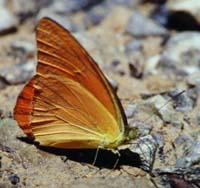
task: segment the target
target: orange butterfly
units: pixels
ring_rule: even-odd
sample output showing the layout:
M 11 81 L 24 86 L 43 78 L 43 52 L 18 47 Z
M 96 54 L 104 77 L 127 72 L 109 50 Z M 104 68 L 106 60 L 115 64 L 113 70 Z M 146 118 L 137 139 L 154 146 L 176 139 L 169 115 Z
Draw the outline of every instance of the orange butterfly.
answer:
M 121 104 L 114 91 L 96 63 L 72 35 L 68 31 L 52 20 L 48 18 L 42 18 L 39 23 L 36 30 L 36 35 L 38 51 L 38 58 L 37 73 L 27 84 L 19 95 L 14 111 L 14 117 L 26 135 L 44 146 L 48 146 L 60 148 L 96 148 L 100 146 L 106 148 L 115 148 L 127 139 L 127 130 L 125 133 L 127 122 Z

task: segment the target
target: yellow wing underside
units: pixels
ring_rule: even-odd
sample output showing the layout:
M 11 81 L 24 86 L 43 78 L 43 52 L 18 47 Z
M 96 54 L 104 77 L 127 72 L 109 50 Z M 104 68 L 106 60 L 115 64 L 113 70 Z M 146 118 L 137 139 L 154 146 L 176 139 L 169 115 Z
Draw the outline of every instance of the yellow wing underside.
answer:
M 95 148 L 99 146 L 106 147 L 116 147 L 123 139 L 123 135 L 117 122 L 109 111 L 88 91 L 79 83 L 71 79 L 61 76 L 50 74 L 45 75 L 37 75 L 35 78 L 34 89 L 35 87 L 35 95 L 33 101 L 33 109 L 31 119 L 31 127 L 36 141 L 40 142 L 41 145 L 65 148 Z

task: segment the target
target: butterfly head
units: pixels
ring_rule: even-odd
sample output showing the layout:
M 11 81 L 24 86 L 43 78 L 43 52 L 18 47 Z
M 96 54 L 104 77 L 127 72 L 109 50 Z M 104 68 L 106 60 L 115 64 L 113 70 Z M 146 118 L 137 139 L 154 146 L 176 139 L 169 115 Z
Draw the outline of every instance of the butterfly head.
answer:
M 137 138 L 137 129 L 135 128 L 129 128 L 128 130 L 127 128 L 125 139 L 127 141 L 129 141 Z

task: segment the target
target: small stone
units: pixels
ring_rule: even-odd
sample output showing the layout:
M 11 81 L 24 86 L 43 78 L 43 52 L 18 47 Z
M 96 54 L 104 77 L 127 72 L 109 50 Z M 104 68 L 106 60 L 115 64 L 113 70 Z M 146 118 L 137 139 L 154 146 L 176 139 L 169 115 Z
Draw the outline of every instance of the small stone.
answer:
M 192 86 L 198 86 L 198 83 L 200 83 L 200 76 L 198 72 L 197 72 L 193 74 L 190 74 L 187 78 L 187 83 Z
M 176 34 L 169 39 L 167 43 L 164 51 L 162 55 L 161 54 L 160 65 L 164 70 L 164 68 L 174 72 L 177 74 L 183 73 L 180 75 L 189 75 L 199 73 L 200 49 L 200 34 L 197 32 L 184 32 Z
M 4 89 L 7 85 L 7 84 L 6 80 L 2 77 L 0 75 L 0 89 Z
M 120 60 L 115 59 L 115 61 L 114 59 L 111 63 L 111 67 L 113 68 L 116 67 L 121 64 Z
M 0 34 L 6 34 L 12 32 L 16 30 L 18 24 L 18 20 L 16 18 L 10 11 L 3 7 L 0 7 Z
M 176 163 L 176 167 L 191 167 L 193 165 L 200 163 L 200 141 L 192 141 L 194 142 L 187 143 L 186 147 L 185 148 L 185 156 L 182 157 L 177 159 Z
M 28 41 L 22 40 L 16 40 L 18 41 L 14 41 L 11 45 L 12 54 L 13 53 L 17 53 L 19 50 L 19 54 L 20 53 L 24 55 L 25 53 L 27 57 L 33 57 L 36 51 L 36 45 L 33 43 Z
M 141 40 L 135 40 L 128 42 L 125 46 L 125 52 L 129 54 L 135 52 L 136 51 L 140 51 L 142 48 L 142 44 Z
M 141 167 L 144 171 L 145 170 L 149 171 L 151 167 L 155 157 L 154 154 L 156 151 L 158 147 L 158 144 L 156 140 L 150 135 L 143 137 L 138 140 L 137 145 L 132 144 L 130 150 L 134 152 L 139 154 L 141 158 L 142 162 L 142 165 Z
M 14 185 L 18 184 L 20 182 L 20 178 L 16 175 L 12 175 L 8 177 L 10 182 Z
M 156 141 L 159 147 L 163 147 L 164 145 L 164 138 L 162 134 L 160 133 L 155 133 L 157 134 L 153 134 L 153 137 Z
M 168 24 L 169 11 L 168 10 L 165 5 L 160 5 L 162 6 L 157 6 L 159 7 L 155 9 L 152 15 L 152 18 L 157 21 L 160 25 L 167 26 Z
M 200 169 L 198 165 L 196 166 L 188 168 L 186 167 L 177 168 L 169 166 L 168 166 L 163 169 L 156 169 L 154 172 L 154 176 L 153 180 L 157 187 L 162 188 L 173 188 L 187 188 L 200 187 L 200 180 L 199 182 L 200 176 Z
M 174 142 L 175 145 L 180 146 L 180 145 L 188 142 L 189 140 L 190 142 L 190 139 L 187 135 L 183 134 L 182 134 L 176 138 Z
M 134 53 L 130 55 L 133 57 L 132 61 L 130 61 L 128 65 L 129 65 L 129 68 L 130 76 L 135 78 L 140 79 L 143 77 L 144 66 L 144 62 L 142 56 L 141 58 L 141 53 Z
M 175 109 L 179 112 L 188 112 L 192 110 L 193 108 L 194 102 L 187 94 L 187 92 L 181 93 L 182 92 L 179 90 L 174 90 L 170 91 L 169 95 L 177 102 L 175 103 L 176 105 Z M 179 95 L 180 92 L 181 94 Z
M 24 63 L 8 66 L 1 69 L 0 70 L 0 77 L 3 77 L 7 84 L 16 84 L 23 83 L 30 79 L 33 75 L 35 71 L 35 65 L 36 67 L 35 61 L 31 60 L 26 63 Z
M 140 14 L 139 12 L 135 11 L 134 11 L 128 22 L 127 26 L 125 31 L 130 34 L 136 37 L 141 37 L 153 35 L 154 36 L 159 35 L 165 35 L 167 34 L 167 30 L 163 27 L 155 22 L 151 19 Z
M 157 68 L 159 64 L 160 60 L 160 54 L 156 55 L 152 57 L 150 57 L 147 61 L 145 65 L 146 65 L 145 68 L 145 73 L 149 73 L 156 74 L 158 72 Z
M 85 26 L 88 28 L 94 25 L 98 25 L 108 14 L 110 11 L 108 7 L 104 5 L 100 5 L 102 4 L 95 6 L 87 12 L 86 13 L 86 14 L 83 19 Z
M 14 14 L 18 16 L 21 22 L 32 16 L 38 15 L 36 14 L 43 8 L 50 5 L 52 2 L 52 0 L 43 0 L 35 1 L 19 0 L 16 0 L 12 1 L 12 8 L 14 12 Z
M 125 109 L 125 113 L 127 118 L 132 118 L 135 114 L 136 112 L 137 114 L 137 105 L 133 104 L 128 104 L 130 105 L 127 105 Z

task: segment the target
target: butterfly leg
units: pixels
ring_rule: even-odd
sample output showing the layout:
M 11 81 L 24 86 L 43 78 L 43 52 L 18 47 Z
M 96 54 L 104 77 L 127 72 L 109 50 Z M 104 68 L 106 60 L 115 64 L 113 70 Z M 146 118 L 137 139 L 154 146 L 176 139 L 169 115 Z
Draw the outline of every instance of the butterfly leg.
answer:
M 94 159 L 92 163 L 93 167 L 95 164 L 98 156 L 99 150 L 100 148 L 98 147 L 95 153 Z
M 114 164 L 113 168 L 114 170 L 117 166 L 118 165 L 121 154 L 120 154 L 119 150 L 115 150 L 113 151 L 116 155 L 117 153 L 117 158 Z

